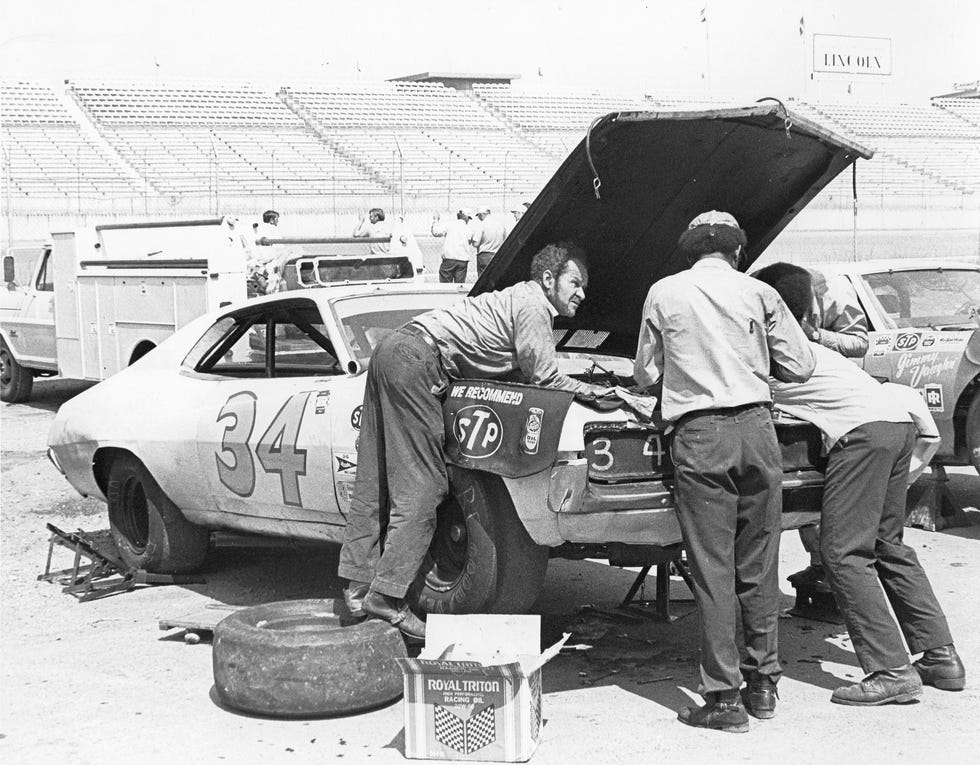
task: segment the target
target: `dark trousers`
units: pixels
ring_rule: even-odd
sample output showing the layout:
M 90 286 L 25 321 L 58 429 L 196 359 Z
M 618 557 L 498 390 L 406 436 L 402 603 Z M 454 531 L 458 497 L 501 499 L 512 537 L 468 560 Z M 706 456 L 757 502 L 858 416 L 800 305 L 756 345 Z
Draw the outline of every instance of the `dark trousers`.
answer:
M 393 597 L 404 597 L 424 560 L 436 526 L 436 509 L 449 491 L 444 452 L 443 417 L 440 396 L 447 383 L 436 353 L 418 336 L 403 328 L 383 339 L 373 355 L 368 370 L 362 411 L 357 473 L 337 574 L 343 578 L 371 583 L 372 589 Z
M 903 633 L 912 654 L 953 642 L 946 619 L 914 550 L 903 543 L 907 482 L 910 457 L 915 438 L 915 427 L 909 423 L 872 422 L 854 429 L 841 438 L 828 455 L 821 523 L 821 553 L 831 587 L 842 613 L 859 662 L 866 673 L 907 665 L 910 661 L 901 637 Z M 891 603 L 901 634 L 887 608 Z
M 468 261 L 445 258 L 441 261 L 439 272 L 439 281 L 445 283 L 464 283 L 465 281 L 468 268 Z
M 477 254 L 477 277 L 479 277 L 492 260 L 496 253 L 494 252 L 485 251 Z
M 703 695 L 739 689 L 743 678 L 757 673 L 778 680 L 781 672 L 777 654 L 778 584 L 778 548 L 781 525 L 781 455 L 769 409 L 761 405 L 737 410 L 715 410 L 681 418 L 675 429 L 672 451 L 676 477 L 676 505 L 701 620 L 699 693 Z M 747 657 L 741 662 L 736 633 L 740 620 Z

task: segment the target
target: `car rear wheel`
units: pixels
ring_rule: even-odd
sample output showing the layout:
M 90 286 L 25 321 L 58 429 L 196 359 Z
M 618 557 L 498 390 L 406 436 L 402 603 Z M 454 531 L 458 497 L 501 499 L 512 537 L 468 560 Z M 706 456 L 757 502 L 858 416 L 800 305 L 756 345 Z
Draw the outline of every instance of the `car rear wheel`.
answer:
M 144 570 L 151 573 L 178 573 L 196 570 L 203 563 L 209 543 L 209 531 L 188 522 L 175 504 L 167 497 L 142 463 L 131 454 L 122 454 L 113 460 L 109 470 L 107 494 L 110 529 L 122 558 L 131 568 Z
M 980 472 L 980 391 L 977 391 L 971 403 L 967 413 L 965 434 L 968 451 L 973 465 L 979 474 Z
M 333 600 L 299 600 L 264 604 L 240 610 L 219 622 L 215 628 L 212 654 L 215 690 L 223 704 L 251 713 L 279 717 L 310 717 L 351 713 L 375 707 L 398 698 L 403 691 L 403 675 L 394 659 L 407 656 L 405 645 L 398 631 L 383 621 L 373 619 L 356 625 L 338 613 Z
M 548 548 L 533 543 L 518 516 L 508 493 L 498 477 L 482 472 L 450 468 L 450 496 L 439 508 L 436 531 L 420 579 L 419 604 L 424 611 L 431 613 L 523 613 L 534 603 L 543 583 L 548 563 Z
M 9 403 L 18 403 L 27 400 L 30 396 L 34 380 L 33 373 L 19 364 L 14 358 L 6 342 L 0 339 L 0 400 Z

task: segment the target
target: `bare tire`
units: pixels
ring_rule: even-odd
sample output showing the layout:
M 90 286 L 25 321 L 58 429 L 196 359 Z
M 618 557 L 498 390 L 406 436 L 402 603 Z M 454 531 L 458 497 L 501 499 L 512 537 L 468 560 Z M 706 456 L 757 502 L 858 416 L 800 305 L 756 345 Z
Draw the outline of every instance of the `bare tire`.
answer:
M 312 717 L 352 713 L 378 706 L 398 698 L 403 690 L 402 672 L 394 659 L 406 656 L 405 644 L 398 631 L 385 622 L 376 619 L 352 625 L 332 600 L 299 600 L 265 604 L 241 610 L 223 619 L 214 629 L 213 660 L 215 690 L 223 704 L 250 713 L 278 717 Z
M 436 531 L 420 579 L 418 597 L 420 608 L 429 613 L 521 613 L 526 611 L 537 598 L 547 570 L 548 549 L 534 543 L 526 532 L 500 479 L 482 472 L 451 468 L 450 477 L 451 495 L 439 509 Z
M 965 425 L 965 435 L 968 452 L 974 468 L 980 473 L 980 389 L 975 394 L 967 413 Z
M 0 400 L 9 403 L 17 403 L 29 400 L 34 380 L 33 373 L 19 364 L 14 358 L 6 342 L 0 339 Z
M 131 567 L 153 573 L 178 573 L 192 571 L 200 567 L 206 555 L 209 539 L 208 530 L 188 522 L 179 509 L 163 492 L 143 464 L 131 454 L 122 454 L 112 461 L 109 471 L 107 494 L 110 529 L 123 560 Z

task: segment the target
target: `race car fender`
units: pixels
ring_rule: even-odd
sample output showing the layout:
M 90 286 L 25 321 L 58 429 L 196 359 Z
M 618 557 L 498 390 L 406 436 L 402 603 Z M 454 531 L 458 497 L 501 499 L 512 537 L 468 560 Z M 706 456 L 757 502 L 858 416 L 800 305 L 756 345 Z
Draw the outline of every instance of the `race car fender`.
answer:
M 443 404 L 446 456 L 448 462 L 463 468 L 478 470 L 510 478 L 519 478 L 542 472 L 555 462 L 564 419 L 574 396 L 570 392 L 524 385 L 483 380 L 459 380 L 451 383 Z

